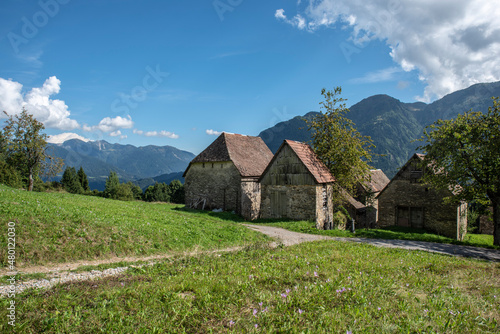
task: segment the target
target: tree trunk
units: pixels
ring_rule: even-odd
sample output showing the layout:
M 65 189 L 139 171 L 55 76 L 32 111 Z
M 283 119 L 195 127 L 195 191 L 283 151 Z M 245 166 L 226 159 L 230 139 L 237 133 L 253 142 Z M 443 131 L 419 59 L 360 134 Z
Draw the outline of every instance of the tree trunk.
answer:
M 493 215 L 494 233 L 493 231 L 494 236 L 494 240 L 493 244 L 496 245 L 500 246 L 500 196 L 496 196 L 491 198 L 491 200 L 493 208 Z
M 33 191 L 33 183 L 34 185 L 33 174 L 31 170 L 30 169 L 29 178 L 29 184 L 28 191 Z

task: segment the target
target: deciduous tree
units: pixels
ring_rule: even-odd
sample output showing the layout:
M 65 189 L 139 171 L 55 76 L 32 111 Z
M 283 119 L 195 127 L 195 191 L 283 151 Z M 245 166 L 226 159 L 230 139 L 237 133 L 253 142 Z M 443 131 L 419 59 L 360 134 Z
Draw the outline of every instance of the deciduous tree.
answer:
M 371 155 L 370 150 L 374 146 L 370 137 L 361 135 L 356 129 L 354 123 L 346 116 L 349 111 L 345 103 L 346 100 L 340 97 L 341 91 L 341 87 L 337 87 L 332 91 L 328 91 L 323 88 L 321 93 L 325 100 L 320 103 L 321 107 L 320 113 L 310 120 L 306 120 L 312 137 L 312 147 L 319 158 L 329 169 L 336 180 L 336 187 L 339 187 L 336 200 L 340 200 L 341 189 L 345 190 L 353 196 L 356 184 L 365 180 L 369 180 Z
M 61 170 L 63 164 L 61 159 L 51 157 L 46 151 L 47 149 L 46 134 L 43 133 L 44 127 L 43 123 L 36 120 L 27 110 L 23 108 L 22 112 L 16 116 L 9 115 L 4 111 L 8 117 L 3 132 L 2 144 L 7 163 L 17 169 L 23 177 L 28 180 L 28 190 L 33 191 L 34 179 L 44 172 L 50 174 L 56 174 Z
M 487 202 L 493 206 L 494 232 L 494 245 L 500 245 L 500 102 L 498 97 L 493 99 L 493 106 L 489 108 L 487 113 L 469 111 L 451 120 L 439 120 L 425 129 L 421 140 L 426 143 L 418 148 L 426 153 L 424 164 L 434 169 L 435 173 L 427 173 L 422 180 L 438 188 L 454 189 L 455 196 L 448 200 L 459 200 Z

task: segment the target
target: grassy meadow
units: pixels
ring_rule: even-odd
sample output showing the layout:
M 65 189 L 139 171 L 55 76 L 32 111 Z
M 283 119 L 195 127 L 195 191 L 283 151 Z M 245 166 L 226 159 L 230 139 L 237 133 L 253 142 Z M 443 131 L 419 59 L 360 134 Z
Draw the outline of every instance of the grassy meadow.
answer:
M 203 254 L 192 257 L 171 258 L 155 265 L 129 270 L 121 275 L 100 280 L 61 284 L 50 290 L 29 290 L 17 296 L 17 331 L 27 333 L 133 333 L 411 333 L 498 333 L 500 329 L 500 264 L 420 252 L 378 248 L 368 245 L 330 241 L 322 241 L 283 248 L 249 247 L 242 251 L 219 254 Z M 0 318 L 5 319 L 8 300 L 0 298 Z M 5 321 L 0 324 L 3 330 L 9 330 Z
M 100 259 L 114 257 L 152 255 L 170 252 L 174 253 L 196 249 L 207 250 L 246 245 L 267 240 L 263 235 L 252 231 L 231 221 L 207 214 L 185 210 L 182 206 L 162 203 L 126 202 L 95 197 L 62 193 L 45 193 L 29 192 L 0 185 L 0 268 L 7 266 L 7 226 L 9 221 L 16 222 L 16 259 L 18 267 L 51 263 L 69 262 L 79 260 Z
M 176 205 L 135 202 L 125 202 L 61 193 L 32 193 L 0 186 L 0 251 L 2 266 L 6 264 L 7 222 L 16 221 L 16 251 L 18 264 L 28 265 L 122 256 L 168 253 L 178 254 L 155 264 L 130 269 L 119 275 L 102 279 L 60 284 L 48 290 L 30 289 L 16 295 L 16 332 L 26 333 L 288 333 L 500 333 L 500 264 L 423 252 L 380 248 L 369 245 L 334 241 L 322 241 L 272 249 L 267 246 L 269 239 L 240 225 L 242 220 L 231 214 L 193 211 Z M 307 233 L 323 233 L 338 236 L 352 236 L 351 232 L 339 231 L 314 232 L 309 222 L 259 222 Z M 6 323 L 9 299 L 0 297 L 0 332 L 12 332 L 12 327 Z M 204 253 L 193 256 L 182 255 L 183 251 L 219 249 L 234 246 L 244 246 L 238 251 L 219 253 Z M 369 236 L 361 233 L 374 233 L 373 238 L 390 232 L 400 236 L 404 231 L 378 230 L 358 230 L 355 236 Z M 115 263 L 83 268 L 79 270 L 104 269 L 126 263 Z M 44 278 L 45 274 L 32 274 L 29 278 Z

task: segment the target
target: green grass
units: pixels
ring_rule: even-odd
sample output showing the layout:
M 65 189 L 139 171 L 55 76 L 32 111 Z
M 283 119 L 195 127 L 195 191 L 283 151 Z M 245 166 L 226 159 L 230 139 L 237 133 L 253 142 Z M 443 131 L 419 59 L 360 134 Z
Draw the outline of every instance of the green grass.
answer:
M 294 221 L 272 220 L 259 220 L 253 223 L 284 228 L 292 231 L 312 234 L 325 235 L 335 237 L 354 237 L 380 239 L 395 239 L 432 242 L 482 247 L 496 249 L 500 249 L 500 247 L 493 245 L 493 235 L 485 235 L 467 234 L 464 241 L 458 241 L 454 239 L 430 233 L 424 230 L 395 226 L 378 229 L 357 229 L 354 234 L 349 231 L 335 230 L 319 230 L 315 228 L 315 224 L 309 221 Z
M 498 333 L 500 329 L 500 264 L 421 252 L 377 248 L 369 245 L 330 241 L 322 241 L 275 249 L 250 247 L 243 251 L 170 259 L 156 265 L 130 270 L 121 275 L 100 280 L 62 284 L 50 290 L 30 290 L 18 295 L 16 302 L 16 328 L 18 332 L 35 333 L 134 333 L 347 333 L 484 333 Z M 8 299 L 0 299 L 0 318 L 6 319 Z M 0 326 L 3 331 L 10 329 L 5 321 L 1 321 Z
M 179 205 L 116 201 L 102 198 L 62 193 L 37 193 L 14 189 L 0 185 L 0 267 L 7 266 L 7 232 L 8 222 L 16 222 L 16 260 L 18 266 L 68 262 L 78 260 L 101 259 L 116 256 L 144 256 L 170 252 L 174 253 L 197 249 L 206 250 L 245 245 L 266 240 L 264 236 L 227 219 L 224 215 L 220 217 L 195 211 L 185 210 Z

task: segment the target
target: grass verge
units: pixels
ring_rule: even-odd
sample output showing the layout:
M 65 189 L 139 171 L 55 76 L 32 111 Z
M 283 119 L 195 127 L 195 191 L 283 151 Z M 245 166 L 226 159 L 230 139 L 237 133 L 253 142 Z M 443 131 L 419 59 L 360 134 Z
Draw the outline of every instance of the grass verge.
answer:
M 118 256 L 143 256 L 197 249 L 202 250 L 218 249 L 264 241 L 266 237 L 226 219 L 220 218 L 195 211 L 185 210 L 179 205 L 116 201 L 102 198 L 61 193 L 37 193 L 14 189 L 0 185 L 0 268 L 7 265 L 8 222 L 15 222 L 16 260 L 19 267 L 29 265 L 45 264 L 51 262 L 58 263 Z
M 170 259 L 157 265 L 128 270 L 125 274 L 100 280 L 61 284 L 50 290 L 30 290 L 16 296 L 17 331 L 56 333 L 63 332 L 212 333 L 272 333 L 276 332 L 297 333 L 307 332 L 322 333 L 382 333 L 423 332 L 498 333 L 500 329 L 500 264 L 413 251 L 377 248 L 372 246 L 330 241 L 322 241 L 278 249 L 252 248 L 239 252 Z M 0 318 L 6 318 L 8 299 L 0 299 Z M 2 329 L 6 329 L 6 322 L 1 322 Z

